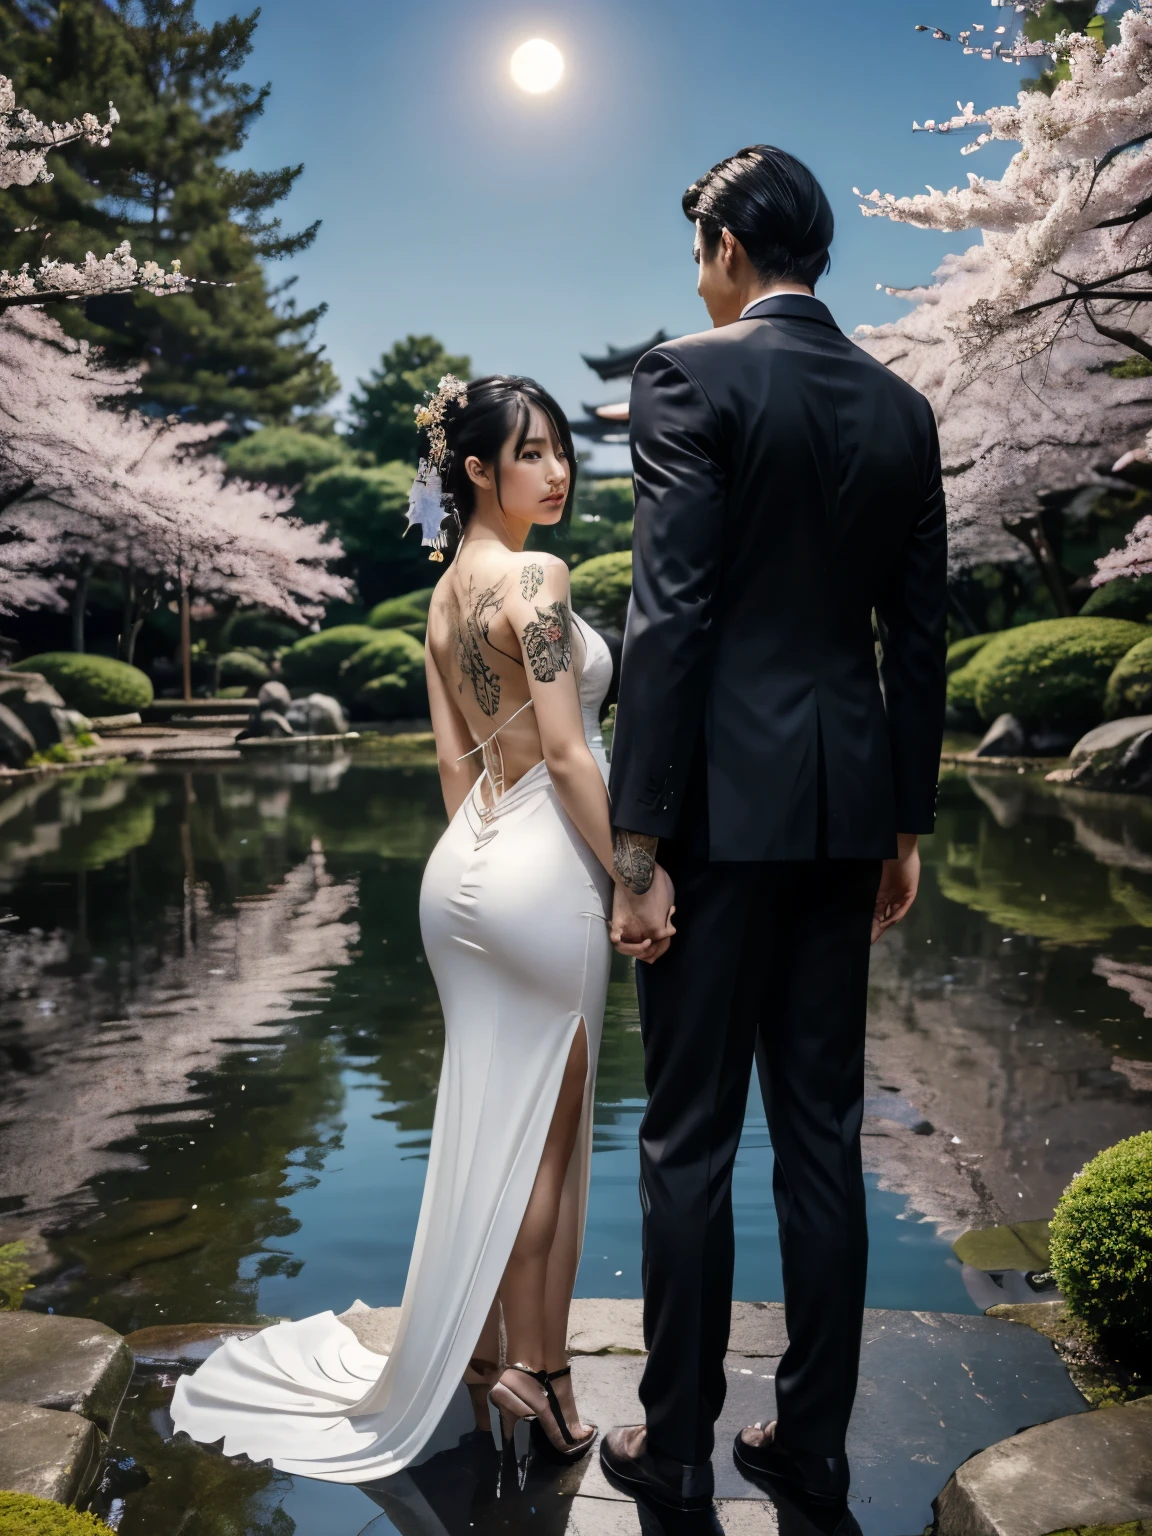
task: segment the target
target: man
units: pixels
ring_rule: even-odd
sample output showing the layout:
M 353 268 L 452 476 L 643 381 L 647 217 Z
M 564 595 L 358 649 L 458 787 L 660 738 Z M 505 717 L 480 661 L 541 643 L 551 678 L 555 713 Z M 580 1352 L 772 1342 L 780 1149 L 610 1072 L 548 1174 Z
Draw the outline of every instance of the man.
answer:
M 932 831 L 945 698 L 946 530 L 936 425 L 926 400 L 847 339 L 812 290 L 827 268 L 834 218 L 820 184 L 793 156 L 761 144 L 720 163 L 684 194 L 683 210 L 696 227 L 697 285 L 716 329 L 660 345 L 638 363 L 630 399 L 636 499 L 634 573 L 610 776 L 619 882 L 612 939 L 636 957 L 649 1103 L 640 1132 L 647 1360 L 640 1392 L 647 1425 L 611 1432 L 601 1446 L 605 1471 L 622 1486 L 682 1509 L 706 1506 L 712 1494 L 713 1427 L 723 1405 L 733 1266 L 731 1177 L 755 1055 L 773 1147 L 789 1345 L 776 1377 L 777 1421 L 738 1435 L 734 1454 L 743 1471 L 834 1512 L 844 1510 L 850 1477 L 844 1443 L 856 1387 L 868 1240 L 859 1144 L 869 943 L 909 911 L 919 883 L 918 835 Z

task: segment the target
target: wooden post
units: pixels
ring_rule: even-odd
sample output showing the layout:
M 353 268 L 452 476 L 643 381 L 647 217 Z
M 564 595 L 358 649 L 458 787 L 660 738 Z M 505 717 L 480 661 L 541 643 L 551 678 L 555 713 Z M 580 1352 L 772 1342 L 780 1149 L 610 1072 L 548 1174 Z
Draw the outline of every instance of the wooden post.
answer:
M 190 595 L 187 584 L 181 586 L 180 605 L 180 644 L 184 701 L 192 700 L 191 674 L 191 640 Z

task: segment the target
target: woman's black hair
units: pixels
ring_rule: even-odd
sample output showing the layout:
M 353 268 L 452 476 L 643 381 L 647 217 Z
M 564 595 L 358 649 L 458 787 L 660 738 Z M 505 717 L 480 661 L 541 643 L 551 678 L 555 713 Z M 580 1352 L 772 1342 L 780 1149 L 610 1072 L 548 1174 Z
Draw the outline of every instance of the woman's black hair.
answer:
M 447 457 L 442 476 L 446 515 L 455 514 L 461 535 L 474 509 L 476 488 L 465 469 L 467 459 L 473 456 L 492 468 L 498 500 L 500 496 L 500 453 L 508 441 L 513 438 L 515 455 L 519 457 L 530 430 L 532 405 L 537 406 L 550 422 L 557 441 L 566 456 L 570 470 L 568 491 L 561 522 L 569 518 L 577 479 L 577 460 L 569 421 L 556 400 L 538 382 L 525 376 L 491 375 L 467 383 L 467 404 L 450 403 L 445 418 Z
M 799 282 L 811 288 L 830 267 L 829 249 L 834 235 L 834 219 L 830 204 L 816 177 L 802 162 L 786 152 L 769 145 L 753 145 L 718 163 L 683 194 L 682 208 L 689 221 L 698 222 L 707 255 L 713 255 L 724 228 L 739 240 L 761 279 Z

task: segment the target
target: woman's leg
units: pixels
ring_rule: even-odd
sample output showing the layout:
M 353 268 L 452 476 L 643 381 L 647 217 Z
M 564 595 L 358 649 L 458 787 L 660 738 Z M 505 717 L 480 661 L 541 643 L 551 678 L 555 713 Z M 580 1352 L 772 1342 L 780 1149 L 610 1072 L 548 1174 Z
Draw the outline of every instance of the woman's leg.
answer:
M 566 1180 L 582 1116 L 588 1069 L 588 1042 L 582 1019 L 571 1047 L 557 1103 L 530 1199 L 501 1283 L 500 1296 L 506 1331 L 508 1360 L 535 1369 L 556 1369 L 565 1364 L 567 1308 L 575 1278 L 575 1213 L 566 1213 L 571 1235 L 564 1233 L 561 1248 L 570 1250 L 567 1258 L 556 1252 L 556 1264 L 550 1263 L 556 1249 L 562 1202 Z M 546 1426 L 551 1418 L 543 1391 L 520 1373 L 509 1373 L 508 1384 L 529 1405 L 540 1410 Z M 577 1439 L 587 1433 L 583 1426 L 569 1420 L 569 1429 Z

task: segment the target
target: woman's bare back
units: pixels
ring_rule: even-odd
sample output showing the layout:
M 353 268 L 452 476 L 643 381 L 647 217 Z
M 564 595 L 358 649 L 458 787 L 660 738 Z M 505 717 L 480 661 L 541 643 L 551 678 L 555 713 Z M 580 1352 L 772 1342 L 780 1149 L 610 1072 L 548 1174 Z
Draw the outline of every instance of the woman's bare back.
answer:
M 526 707 L 531 699 L 524 659 L 526 650 L 537 678 L 573 668 L 578 681 L 584 665 L 584 644 L 563 603 L 548 603 L 536 609 L 537 618 L 525 632 L 523 647 L 504 609 L 512 592 L 531 603 L 545 581 L 545 566 L 556 558 L 533 552 L 514 552 L 491 541 L 472 549 L 466 543 L 436 587 L 429 612 L 428 643 L 433 661 L 477 747 L 498 732 L 506 789 L 544 757 L 534 712 Z

